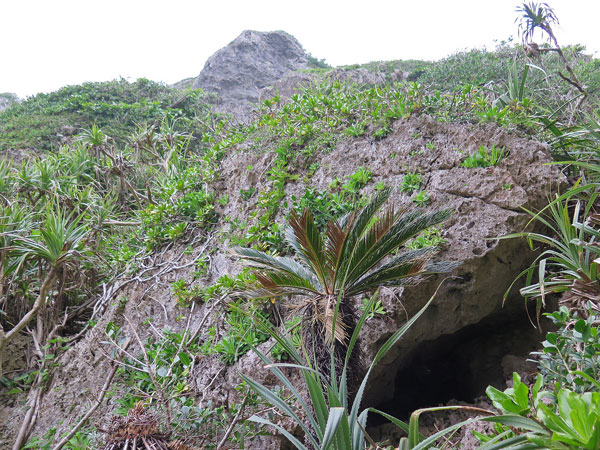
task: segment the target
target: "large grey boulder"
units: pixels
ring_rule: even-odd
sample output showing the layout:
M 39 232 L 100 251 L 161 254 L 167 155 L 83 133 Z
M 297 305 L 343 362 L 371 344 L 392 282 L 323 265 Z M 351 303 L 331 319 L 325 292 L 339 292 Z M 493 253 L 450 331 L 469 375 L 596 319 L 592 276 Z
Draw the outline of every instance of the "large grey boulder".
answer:
M 203 69 L 193 83 L 193 88 L 200 88 L 209 92 L 217 92 L 221 98 L 216 108 L 226 112 L 240 113 L 249 112 L 258 99 L 260 89 L 269 86 L 289 72 L 307 67 L 307 55 L 299 42 L 292 36 L 282 31 L 262 32 L 246 30 L 232 42 L 218 51 L 208 59 Z

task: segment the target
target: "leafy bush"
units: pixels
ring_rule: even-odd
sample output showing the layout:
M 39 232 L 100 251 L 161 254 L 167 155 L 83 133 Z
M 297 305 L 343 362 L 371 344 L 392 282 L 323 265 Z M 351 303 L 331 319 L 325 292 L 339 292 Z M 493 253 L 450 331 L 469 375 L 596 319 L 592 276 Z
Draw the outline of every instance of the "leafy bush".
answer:
M 66 126 L 77 131 L 85 128 L 89 129 L 95 124 L 117 140 L 120 144 L 124 144 L 128 136 L 136 130 L 138 123 L 157 124 L 166 117 L 187 117 L 186 125 L 188 129 L 194 127 L 192 120 L 196 114 L 203 115 L 208 111 L 207 106 L 201 102 L 202 94 L 194 91 L 183 92 L 146 79 L 140 79 L 132 83 L 122 79 L 100 83 L 85 83 L 81 85 L 69 86 L 48 94 L 38 94 L 0 113 L 0 150 L 34 148 L 46 151 L 57 149 L 61 144 L 61 128 Z
M 309 53 L 307 56 L 307 65 L 312 68 L 315 69 L 327 69 L 332 67 L 330 65 L 326 63 L 325 59 L 319 59 L 313 56 Z
M 573 115 L 582 112 L 577 110 L 577 102 L 580 92 L 572 85 L 563 81 L 558 74 L 564 69 L 564 61 L 557 53 L 544 47 L 536 59 L 530 61 L 521 46 L 508 42 L 501 42 L 495 50 L 477 49 L 462 51 L 427 66 L 418 78 L 419 82 L 430 87 L 431 92 L 438 90 L 443 93 L 453 92 L 458 94 L 468 85 L 472 91 L 488 98 L 491 104 L 510 91 L 515 94 L 510 99 L 522 99 L 523 103 L 513 103 L 514 109 L 520 108 L 532 112 L 548 115 L 554 115 L 552 122 L 560 121 L 566 123 L 570 122 Z M 598 65 L 598 60 L 585 54 L 580 46 L 571 46 L 562 49 L 565 58 L 569 61 L 574 74 L 591 96 L 596 97 L 600 91 L 600 74 L 592 69 Z M 588 114 L 595 110 L 593 101 L 582 109 Z M 529 68 L 528 74 L 519 76 L 516 68 Z M 511 79 L 516 89 L 510 88 Z M 504 105 L 509 104 L 505 97 Z
M 359 137 L 366 133 L 366 128 L 364 123 L 357 123 L 359 124 L 354 124 L 346 128 L 345 132 L 349 135 L 355 137 Z
M 597 318 L 590 309 L 587 319 L 578 317 L 576 313 L 563 306 L 558 311 L 545 314 L 558 327 L 557 331 L 547 333 L 546 339 L 542 344 L 544 350 L 536 353 L 540 372 L 557 393 L 560 389 L 568 389 L 580 393 L 592 391 L 600 391 L 600 331 Z
M 267 320 L 266 313 L 260 310 L 255 307 L 251 309 L 252 313 L 248 314 L 243 313 L 236 309 L 234 304 L 226 316 L 227 331 L 225 336 L 215 345 L 214 350 L 221 355 L 222 361 L 230 365 L 234 363 L 251 349 L 257 346 L 268 339 L 269 335 L 261 331 L 255 327 L 255 319 L 260 318 Z
M 310 210 L 319 229 L 323 230 L 328 223 L 339 218 L 352 211 L 353 207 L 351 202 L 346 200 L 339 194 L 333 194 L 326 191 L 319 191 L 315 188 L 307 187 L 303 196 L 299 199 L 292 195 L 292 209 L 298 213 L 306 209 Z
M 420 188 L 423 183 L 423 179 L 421 173 L 408 173 L 403 176 L 402 182 L 400 186 L 400 190 L 404 192 L 412 193 Z
M 416 204 L 417 206 L 422 207 L 428 206 L 430 201 L 430 197 L 429 195 L 426 191 L 422 190 L 421 190 L 412 198 L 412 202 Z
M 510 58 L 515 51 L 505 44 L 500 46 L 494 51 L 490 51 L 479 49 L 458 52 L 431 65 L 421 76 L 419 81 L 429 84 L 433 84 L 434 88 L 444 91 L 449 91 L 466 85 L 470 85 L 478 87 L 490 82 L 498 81 L 504 78 Z
M 502 392 L 490 386 L 486 392 L 496 407 L 502 411 L 502 415 L 480 419 L 499 424 L 503 427 L 493 436 L 483 437 L 484 445 L 480 448 L 491 449 L 513 449 L 522 448 L 539 449 L 581 449 L 594 450 L 600 447 L 600 392 L 589 392 L 580 394 L 564 388 L 558 390 L 555 395 L 543 390 L 544 378 L 538 374 L 535 385 L 530 389 L 520 378 L 515 372 L 513 376 L 513 387 Z
M 434 227 L 430 227 L 422 232 L 412 240 L 408 242 L 407 247 L 411 249 L 415 250 L 428 247 L 438 247 L 447 242 L 442 236 L 440 228 Z
M 359 190 L 363 188 L 371 180 L 372 176 L 371 170 L 361 166 L 352 175 L 347 176 L 348 182 L 342 187 L 345 191 L 351 194 L 358 194 Z
M 189 330 L 177 332 L 168 329 L 158 330 L 154 329 L 154 335 L 143 341 L 140 355 L 135 356 L 130 353 L 117 373 L 120 383 L 120 388 L 114 400 L 120 405 L 116 412 L 122 415 L 126 414 L 142 401 L 149 405 L 155 403 L 165 421 L 165 427 L 176 437 L 194 437 L 202 441 L 206 449 L 215 449 L 224 429 L 229 426 L 242 407 L 255 408 L 262 405 L 255 395 L 248 393 L 243 385 L 236 387 L 246 398 L 243 406 L 239 403 L 234 403 L 229 406 L 214 407 L 210 404 L 201 406 L 195 405 L 195 395 L 189 378 L 201 354 L 202 347 L 197 337 L 190 335 Z M 231 434 L 230 441 L 242 445 L 244 440 L 251 440 L 261 432 L 260 428 L 249 422 L 236 423 L 236 432 Z M 126 340 L 124 330 L 111 322 L 106 327 L 107 344 L 110 351 L 121 347 Z M 134 333 L 136 340 L 140 338 Z

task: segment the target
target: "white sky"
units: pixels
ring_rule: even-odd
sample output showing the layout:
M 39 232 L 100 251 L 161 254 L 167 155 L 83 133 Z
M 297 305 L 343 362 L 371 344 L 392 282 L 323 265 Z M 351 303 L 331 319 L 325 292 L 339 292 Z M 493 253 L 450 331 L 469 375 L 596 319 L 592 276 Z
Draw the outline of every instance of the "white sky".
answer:
M 66 85 L 92 81 L 103 81 L 123 77 L 133 80 L 140 77 L 172 83 L 199 73 L 208 57 L 247 29 L 263 31 L 284 30 L 296 37 L 307 51 L 333 65 L 337 65 L 396 59 L 439 59 L 460 50 L 486 46 L 493 50 L 495 40 L 502 40 L 517 34 L 515 7 L 521 2 L 514 0 L 356 0 L 299 0 L 292 2 L 285 0 L 168 0 L 0 0 L 0 92 L 15 92 L 20 98 L 40 92 L 49 92 Z M 600 52 L 600 33 L 598 27 L 600 0 L 546 0 L 554 9 L 561 23 L 555 30 L 561 45 L 580 43 L 586 45 L 590 54 Z

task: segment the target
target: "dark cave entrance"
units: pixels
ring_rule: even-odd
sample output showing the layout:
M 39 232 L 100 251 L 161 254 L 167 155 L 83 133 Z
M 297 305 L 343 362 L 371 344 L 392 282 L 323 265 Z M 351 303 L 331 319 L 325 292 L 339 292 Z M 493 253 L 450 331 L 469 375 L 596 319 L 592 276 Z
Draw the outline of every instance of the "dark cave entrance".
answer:
M 542 333 L 532 326 L 521 304 L 521 308 L 512 308 L 492 315 L 451 335 L 445 335 L 431 341 L 424 342 L 415 348 L 397 373 L 394 382 L 394 396 L 385 401 L 373 406 L 407 422 L 411 412 L 420 408 L 438 406 L 453 401 L 472 403 L 479 397 L 484 396 L 487 385 L 492 385 L 502 390 L 506 388 L 505 381 L 511 377 L 513 371 L 535 371 L 535 364 L 525 361 L 530 353 L 539 349 L 549 327 L 549 322 L 542 322 Z M 375 427 L 388 422 L 376 414 L 370 414 L 369 419 L 369 427 Z M 535 318 L 535 311 L 529 313 Z

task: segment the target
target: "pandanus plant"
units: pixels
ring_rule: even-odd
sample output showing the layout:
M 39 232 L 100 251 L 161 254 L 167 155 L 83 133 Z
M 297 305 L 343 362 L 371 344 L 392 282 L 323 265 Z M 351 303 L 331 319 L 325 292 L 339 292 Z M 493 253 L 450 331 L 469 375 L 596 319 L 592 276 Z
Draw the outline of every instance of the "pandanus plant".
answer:
M 524 46 L 537 52 L 548 50 L 556 51 L 563 63 L 568 73 L 568 76 L 558 72 L 559 76 L 577 89 L 581 95 L 579 105 L 587 97 L 588 93 L 575 74 L 572 68 L 566 58 L 558 42 L 554 33 L 553 26 L 559 23 L 558 19 L 552 8 L 546 3 L 540 3 L 533 1 L 522 3 L 515 11 L 521 15 L 515 20 L 518 22 L 519 32 L 522 37 Z M 536 43 L 531 43 L 536 29 L 538 29 L 545 33 L 555 47 L 551 49 L 539 49 Z
M 18 274 L 26 267 L 35 267 L 42 275 L 37 296 L 24 315 L 7 331 L 0 323 L 0 378 L 2 375 L 2 361 L 7 344 L 23 331 L 32 321 L 37 320 L 36 330 L 32 333 L 40 348 L 47 344 L 48 336 L 40 319 L 42 311 L 50 305 L 52 291 L 62 272 L 65 268 L 79 259 L 86 253 L 86 239 L 89 234 L 89 229 L 80 216 L 73 213 L 67 214 L 58 206 L 49 206 L 39 229 L 15 230 L 5 226 L 11 223 L 5 220 L 0 220 L 0 226 L 5 225 L 0 231 L 3 241 L 10 240 L 8 247 L 2 249 L 8 252 L 9 264 L 3 267 L 5 274 Z M 27 409 L 12 450 L 22 449 L 33 426 L 43 390 L 44 372 L 40 370 L 28 394 Z M 38 352 L 42 367 L 45 362 L 44 355 Z
M 7 343 L 24 330 L 31 321 L 36 318 L 40 310 L 45 306 L 51 290 L 58 279 L 61 270 L 84 253 L 85 240 L 89 233 L 89 229 L 83 222 L 81 216 L 77 217 L 72 214 L 67 214 L 59 208 L 54 209 L 49 207 L 42 227 L 38 230 L 15 230 L 10 228 L 12 224 L 9 216 L 0 217 L 0 236 L 0 243 L 9 243 L 2 250 L 3 254 L 7 252 L 8 263 L 3 265 L 3 275 L 19 272 L 23 267 L 31 263 L 41 265 L 40 270 L 45 269 L 45 274 L 41 282 L 36 299 L 26 312 L 11 329 L 7 331 L 0 325 L 0 376 L 2 376 L 2 359 Z
M 397 252 L 401 246 L 424 230 L 447 219 L 451 213 L 450 209 L 427 211 L 419 209 L 396 211 L 392 205 L 378 216 L 392 192 L 388 189 L 378 192 L 363 209 L 328 224 L 324 235 L 320 232 L 310 211 L 305 209 L 301 215 L 292 214 L 286 233 L 286 239 L 299 258 L 299 263 L 294 258 L 273 256 L 258 250 L 240 247 L 234 251 L 251 267 L 255 268 L 256 283 L 247 290 L 247 297 L 277 299 L 293 295 L 296 300 L 289 305 L 304 314 L 304 338 L 306 347 L 315 357 L 320 370 L 327 372 L 332 348 L 338 361 L 343 361 L 349 336 L 352 334 L 356 317 L 355 298 L 371 293 L 383 286 L 401 286 L 414 283 L 421 277 L 428 274 L 447 272 L 457 266 L 454 262 L 430 262 L 437 249 L 431 248 Z

